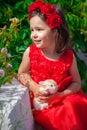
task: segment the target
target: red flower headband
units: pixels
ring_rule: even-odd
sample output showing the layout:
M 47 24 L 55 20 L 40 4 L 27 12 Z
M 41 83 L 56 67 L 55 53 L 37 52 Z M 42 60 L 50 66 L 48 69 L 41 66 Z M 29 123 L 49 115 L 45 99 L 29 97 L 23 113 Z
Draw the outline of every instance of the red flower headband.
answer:
M 32 12 L 33 11 L 34 11 L 38 9 L 39 9 L 42 14 L 45 15 L 46 19 L 46 22 L 51 29 L 58 28 L 60 28 L 61 23 L 62 25 L 62 20 L 58 13 L 56 11 L 55 7 L 53 5 L 45 3 L 45 2 L 39 0 L 35 2 L 30 5 L 28 11 L 29 14 L 28 17 L 30 20 L 30 16 Z

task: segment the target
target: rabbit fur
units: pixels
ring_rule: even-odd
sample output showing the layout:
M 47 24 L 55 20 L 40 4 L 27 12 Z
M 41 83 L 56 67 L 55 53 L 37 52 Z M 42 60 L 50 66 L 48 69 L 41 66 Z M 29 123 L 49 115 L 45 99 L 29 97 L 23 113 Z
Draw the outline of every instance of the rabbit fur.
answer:
M 57 83 L 53 80 L 52 79 L 48 79 L 44 81 L 40 81 L 39 84 L 44 86 L 45 87 L 41 87 L 40 86 L 39 91 L 44 93 L 45 94 L 50 94 L 50 95 L 54 94 L 58 91 L 58 87 Z M 48 103 L 43 103 L 39 102 L 39 98 L 37 97 L 35 97 L 34 100 L 33 104 L 34 102 L 34 106 L 36 110 L 40 110 L 44 109 L 48 107 Z

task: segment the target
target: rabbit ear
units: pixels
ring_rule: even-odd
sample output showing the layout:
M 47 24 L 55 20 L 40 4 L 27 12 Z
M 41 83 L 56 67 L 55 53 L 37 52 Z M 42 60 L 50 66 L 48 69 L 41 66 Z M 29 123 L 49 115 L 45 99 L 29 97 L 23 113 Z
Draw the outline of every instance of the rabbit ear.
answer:
M 40 81 L 39 84 L 41 85 L 45 85 L 45 82 L 44 81 Z

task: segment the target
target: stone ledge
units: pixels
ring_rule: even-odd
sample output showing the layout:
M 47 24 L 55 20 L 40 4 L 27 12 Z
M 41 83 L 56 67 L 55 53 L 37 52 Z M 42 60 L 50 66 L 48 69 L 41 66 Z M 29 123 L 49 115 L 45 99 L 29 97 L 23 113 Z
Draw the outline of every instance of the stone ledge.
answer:
M 10 84 L 6 83 L 5 85 L 0 88 L 0 130 L 34 130 L 34 123 L 31 109 L 29 95 L 27 88 L 22 86 L 22 85 L 17 82 L 18 81 L 14 79 L 12 84 Z

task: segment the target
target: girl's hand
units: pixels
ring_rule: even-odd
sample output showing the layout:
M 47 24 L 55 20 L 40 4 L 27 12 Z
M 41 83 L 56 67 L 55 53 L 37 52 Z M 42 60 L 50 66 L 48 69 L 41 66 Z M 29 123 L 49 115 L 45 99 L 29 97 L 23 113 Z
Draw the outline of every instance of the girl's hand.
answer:
M 33 93 L 35 97 L 41 96 L 45 96 L 47 95 L 42 92 L 40 92 L 39 88 L 43 86 L 34 82 L 32 85 L 32 82 L 27 82 L 27 85 L 26 85 L 28 88 L 29 90 L 29 86 L 34 86 L 32 90 Z
M 47 96 L 49 95 L 45 96 L 39 96 L 39 99 L 41 103 L 45 103 L 46 102 L 50 104 L 54 103 L 56 101 L 60 101 L 60 99 L 64 96 L 59 94 L 61 93 L 58 94 L 57 92 L 56 94 L 52 95 Z
M 34 84 L 35 88 L 34 86 L 32 90 L 34 97 L 38 97 L 39 95 L 39 87 L 41 87 L 37 84 Z M 30 85 L 28 82 L 28 89 Z
M 53 103 L 55 100 L 60 99 L 60 95 L 59 97 L 58 93 L 57 93 L 53 95 L 50 95 L 47 99 L 47 101 L 49 105 Z
M 43 97 L 45 97 L 49 94 L 42 92 L 44 91 L 40 91 L 40 87 L 45 87 L 41 85 L 38 85 L 39 89 L 36 94 L 36 97 L 40 97 L 38 96 Z

